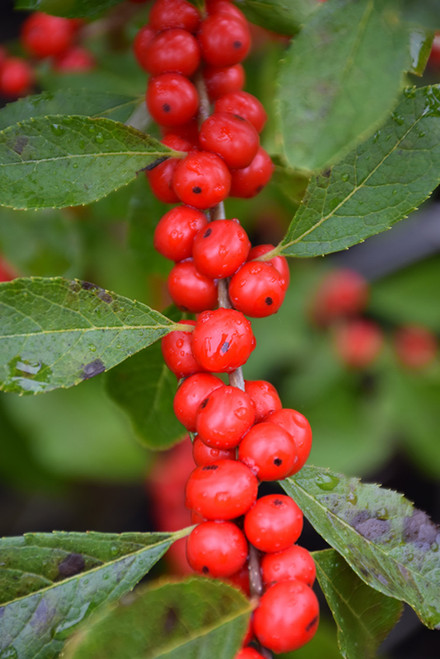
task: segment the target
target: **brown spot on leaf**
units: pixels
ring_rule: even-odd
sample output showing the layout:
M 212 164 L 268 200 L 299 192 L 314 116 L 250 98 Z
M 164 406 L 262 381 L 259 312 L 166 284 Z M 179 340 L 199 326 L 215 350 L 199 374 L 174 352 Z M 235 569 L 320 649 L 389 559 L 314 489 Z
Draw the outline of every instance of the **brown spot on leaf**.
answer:
M 361 511 L 352 518 L 351 522 L 354 528 L 364 537 L 369 540 L 376 540 L 382 536 L 390 530 L 390 524 L 388 520 L 377 519 L 376 517 L 370 517 L 370 513 L 367 511 Z
M 83 370 L 80 377 L 84 380 L 89 379 L 105 371 L 105 366 L 100 359 L 96 359 L 83 367 Z
M 85 290 L 93 290 L 98 288 L 97 285 L 87 281 L 82 281 L 81 284 L 81 288 Z
M 322 174 L 324 177 L 329 178 L 331 173 L 331 169 L 328 169 L 324 171 L 323 170 Z
M 403 539 L 406 542 L 411 542 L 423 551 L 428 551 L 433 543 L 437 541 L 437 539 L 440 534 L 440 529 L 433 523 L 425 512 L 417 509 L 415 509 L 411 517 L 404 518 Z
M 59 575 L 63 578 L 67 578 L 79 573 L 83 571 L 85 567 L 85 563 L 84 558 L 81 554 L 75 553 L 71 553 L 60 563 L 58 567 Z
M 178 622 L 178 614 L 174 608 L 171 607 L 166 610 L 165 617 L 163 627 L 165 633 L 170 634 L 175 628 Z
M 24 136 L 18 136 L 14 143 L 13 142 L 12 148 L 17 154 L 21 155 L 25 147 L 28 143 L 28 138 Z

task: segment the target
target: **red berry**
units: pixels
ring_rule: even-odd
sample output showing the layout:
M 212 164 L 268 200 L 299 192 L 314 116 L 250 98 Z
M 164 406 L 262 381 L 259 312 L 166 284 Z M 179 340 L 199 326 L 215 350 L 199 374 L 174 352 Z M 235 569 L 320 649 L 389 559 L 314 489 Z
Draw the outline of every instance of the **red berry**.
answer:
M 436 69 L 440 68 L 440 34 L 438 31 L 434 37 L 429 57 L 428 64 L 431 68 Z
M 252 647 L 249 646 L 242 649 L 236 654 L 234 659 L 264 659 L 263 656 Z
M 13 279 L 17 276 L 14 272 L 11 266 L 1 257 L 0 258 L 0 282 L 4 282 L 9 281 Z
M 233 522 L 206 521 L 199 525 L 192 531 L 187 540 L 187 554 L 188 562 L 194 570 L 208 576 L 217 577 L 229 577 L 239 570 L 246 562 L 248 551 L 248 546 L 243 533 Z
M 281 409 L 269 414 L 266 420 L 279 425 L 291 435 L 294 441 L 297 457 L 297 461 L 290 475 L 300 470 L 307 460 L 310 453 L 312 442 L 312 431 L 308 420 L 298 411 L 291 409 Z
M 241 90 L 245 82 L 245 73 L 242 64 L 237 64 L 227 67 L 206 67 L 203 72 L 204 79 L 209 97 L 213 101 L 228 93 Z
M 186 507 L 199 513 L 209 520 L 229 520 L 240 516 L 246 513 L 254 503 L 257 497 L 258 485 L 257 479 L 243 463 L 232 460 L 220 460 L 215 463 L 201 467 L 197 467 L 191 474 L 186 484 Z
M 364 368 L 368 366 L 378 357 L 383 345 L 383 335 L 382 331 L 378 325 L 372 321 L 362 318 L 358 318 L 336 326 L 334 336 L 334 347 L 337 355 L 345 365 L 351 368 Z
M 212 153 L 204 151 L 194 151 L 179 162 L 174 173 L 173 182 L 174 191 L 182 202 L 200 209 L 206 209 L 216 205 L 228 196 L 230 188 L 231 175 L 226 165 L 221 158 Z
M 249 28 L 246 22 L 234 16 L 223 13 L 217 13 L 207 17 L 202 22 L 199 29 L 198 36 L 203 58 L 208 64 L 219 67 L 226 66 L 230 66 L 241 62 L 246 56 L 250 50 L 251 40 Z
M 319 603 L 312 589 L 299 580 L 279 582 L 272 586 L 264 593 L 254 614 L 253 624 L 255 635 L 263 646 L 277 653 L 288 652 L 298 649 L 311 640 L 317 630 L 319 619 Z
M 200 439 L 207 445 L 214 448 L 227 449 L 236 448 L 244 434 L 251 428 L 255 418 L 255 410 L 250 396 L 236 387 L 225 385 L 212 392 L 200 405 L 196 420 L 196 430 Z
M 76 30 L 76 26 L 70 19 L 54 16 L 39 12 L 35 12 L 28 17 L 23 23 L 21 31 L 21 38 L 24 48 L 32 55 L 36 57 L 58 56 L 70 47 Z
M 272 265 L 280 274 L 285 281 L 286 289 L 287 289 L 290 282 L 290 269 L 286 258 L 282 256 L 276 256 L 271 259 L 263 262 Z M 274 249 L 274 245 L 268 244 L 263 244 L 252 247 L 248 256 L 248 261 L 255 260 Z
M 59 72 L 66 73 L 79 73 L 91 71 L 95 66 L 95 59 L 91 52 L 85 48 L 80 46 L 73 46 L 59 57 L 57 59 L 54 66 L 54 69 Z
M 224 13 L 233 16 L 246 23 L 248 21 L 244 15 L 233 3 L 228 0 L 206 0 L 206 10 L 209 15 L 219 13 Z
M 169 369 L 175 374 L 178 379 L 188 376 L 200 371 L 200 367 L 193 356 L 191 346 L 191 331 L 172 331 L 161 340 L 161 347 L 164 360 Z M 179 324 L 195 325 L 195 321 L 187 320 L 180 320 Z
M 312 587 L 316 576 L 316 569 L 314 561 L 310 553 L 303 547 L 295 544 L 283 551 L 264 555 L 261 562 L 261 571 L 263 582 L 266 586 L 282 581 L 297 579 Z
M 142 58 L 142 65 L 144 69 L 154 76 L 169 72 L 175 72 L 189 77 L 196 71 L 200 63 L 200 50 L 198 42 L 192 34 L 186 30 L 178 28 L 174 28 L 163 31 L 157 34 L 149 41 Z
M 340 269 L 327 274 L 315 294 L 312 307 L 312 315 L 314 320 L 319 324 L 327 324 L 343 316 L 352 316 L 363 312 L 367 304 L 369 293 L 369 288 L 368 283 L 362 275 L 354 270 L 346 269 Z
M 222 379 L 207 373 L 197 373 L 184 380 L 177 390 L 174 399 L 173 406 L 175 415 L 187 430 L 195 433 L 196 425 L 196 417 L 199 406 L 204 399 L 214 390 L 223 385 Z
M 234 308 L 251 317 L 265 317 L 277 313 L 284 300 L 286 289 L 285 281 L 277 270 L 272 266 L 265 262 L 248 261 L 234 274 L 230 281 L 229 292 L 230 299 Z
M 206 227 L 199 231 L 194 240 L 192 253 L 195 265 L 200 272 L 212 278 L 223 278 L 228 277 L 234 273 L 246 259 L 251 246 L 247 233 L 236 219 L 225 219 L 212 222 Z
M 247 561 L 238 572 L 228 577 L 227 581 L 239 589 L 248 597 L 250 596 L 249 568 Z M 248 643 L 252 640 L 253 634 L 252 626 L 252 622 L 250 621 L 247 634 L 243 642 L 244 644 Z
M 198 210 L 187 206 L 177 206 L 169 211 L 159 220 L 154 233 L 154 246 L 157 251 L 165 257 L 174 261 L 178 262 L 191 257 L 194 238 L 198 232 L 206 226 L 207 220 L 205 214 Z
M 180 201 L 174 191 L 172 184 L 174 172 L 179 162 L 179 158 L 169 158 L 164 161 L 146 170 L 146 175 L 154 195 L 161 201 L 165 203 L 175 203 Z M 173 134 L 169 134 L 162 139 L 162 143 L 177 151 L 188 151 L 192 145 L 185 140 Z
M 201 126 L 200 131 L 199 139 L 201 147 L 207 151 L 210 151 L 222 157 L 228 167 L 234 169 L 243 168 L 249 165 L 255 156 L 259 146 L 259 137 L 257 132 L 253 125 L 241 117 L 225 112 L 216 112 L 206 119 Z
M 180 137 L 190 143 L 192 148 L 198 148 L 198 125 L 197 120 L 195 117 L 186 123 L 178 126 L 168 127 L 161 127 L 163 135 L 167 135 L 172 133 Z
M 255 423 L 257 423 L 264 420 L 269 413 L 282 408 L 281 400 L 274 386 L 269 382 L 262 380 L 253 381 L 245 380 L 245 390 L 251 398 L 254 404 L 256 416 L 255 419 Z
M 436 338 L 430 331 L 423 327 L 415 326 L 407 326 L 399 329 L 396 333 L 394 339 L 394 345 L 397 356 L 401 364 L 411 369 L 423 369 L 434 361 L 437 351 L 437 342 Z
M 216 100 L 214 108 L 216 113 L 230 113 L 242 117 L 252 124 L 258 133 L 262 131 L 267 119 L 267 114 L 261 102 L 254 96 L 245 91 L 240 90 L 227 93 Z
M 213 448 L 204 444 L 200 438 L 196 437 L 192 445 L 194 461 L 197 466 L 203 466 L 211 464 L 219 460 L 228 459 L 235 460 L 235 449 L 225 449 Z
M 303 514 L 297 505 L 290 497 L 283 495 L 268 495 L 259 499 L 250 511 L 246 513 L 244 524 L 245 534 L 249 541 L 258 549 L 266 553 L 282 551 L 291 546 L 300 536 L 303 524 Z
M 6 57 L 0 70 L 0 93 L 8 97 L 16 97 L 25 95 L 29 92 L 34 80 L 34 74 L 28 62 L 22 58 L 14 57 Z
M 138 32 L 135 37 L 133 44 L 133 48 L 135 56 L 139 65 L 146 71 L 145 58 L 147 51 L 148 53 L 148 48 L 155 35 L 155 31 L 148 25 L 144 25 Z
M 199 272 L 196 268 L 192 260 L 190 259 L 176 264 L 172 269 L 168 277 L 168 290 L 174 302 L 180 309 L 196 313 L 216 307 L 218 295 L 217 288 L 217 283 L 211 278 L 207 277 Z
M 257 154 L 249 166 L 242 169 L 238 169 L 231 172 L 231 185 L 230 192 L 231 196 L 243 198 L 250 198 L 256 196 L 265 186 L 269 182 L 273 172 L 274 167 L 269 155 L 262 147 L 259 147 Z
M 205 369 L 212 372 L 231 372 L 244 364 L 255 347 L 256 343 L 249 321 L 239 311 L 221 308 L 213 311 L 205 311 L 198 318 L 193 335 L 193 353 L 200 365 Z
M 165 73 L 149 79 L 146 95 L 146 103 L 149 111 L 155 121 L 161 125 L 166 126 L 172 126 L 187 123 L 196 113 L 198 109 L 199 99 L 197 91 L 194 85 L 188 78 L 177 73 Z
M 293 438 L 282 428 L 271 422 L 262 422 L 254 425 L 244 437 L 239 445 L 238 458 L 251 469 L 260 481 L 269 481 L 283 479 L 290 474 L 297 460 Z
M 8 53 L 6 49 L 2 46 L 0 46 L 0 70 L 8 56 Z
M 197 31 L 200 21 L 200 16 L 198 11 L 191 3 L 186 0 L 156 0 L 151 9 L 149 16 L 149 21 L 152 28 L 157 31 L 166 30 L 172 28 L 181 28 L 193 33 Z

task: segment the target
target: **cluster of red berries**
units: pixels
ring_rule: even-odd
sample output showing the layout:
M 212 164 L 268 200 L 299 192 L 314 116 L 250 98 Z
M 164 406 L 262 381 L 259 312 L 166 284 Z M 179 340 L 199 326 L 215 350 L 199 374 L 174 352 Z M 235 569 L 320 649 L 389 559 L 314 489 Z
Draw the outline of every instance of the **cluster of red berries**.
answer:
M 53 69 L 58 72 L 65 73 L 90 71 L 95 65 L 94 57 L 87 49 L 76 43 L 79 30 L 82 25 L 82 21 L 54 16 L 39 12 L 34 12 L 23 22 L 20 38 L 22 46 L 31 59 L 9 55 L 4 47 L 0 47 L 0 92 L 3 96 L 13 98 L 29 94 L 35 82 L 34 61 L 51 57 Z
M 256 346 L 249 317 L 264 317 L 279 310 L 289 282 L 288 262 L 269 245 L 252 246 L 238 219 L 224 219 L 221 202 L 230 195 L 247 198 L 256 195 L 271 177 L 273 165 L 258 141 L 267 116 L 258 99 L 242 90 L 244 75 L 241 63 L 250 48 L 249 26 L 243 14 L 228 0 L 207 0 L 203 15 L 187 0 L 156 0 L 151 9 L 149 24 L 142 28 L 135 39 L 134 52 L 141 66 L 150 74 L 146 96 L 147 109 L 164 132 L 163 142 L 186 157 L 165 159 L 146 172 L 154 194 L 164 202 L 178 204 L 161 218 L 154 234 L 154 245 L 161 254 L 175 262 L 167 284 L 176 306 L 198 315 L 195 321 L 182 321 L 182 331 L 174 331 L 162 340 L 162 351 L 167 365 L 181 380 L 173 403 L 176 416 L 190 433 L 195 465 L 186 485 L 186 505 L 198 524 L 187 540 L 187 559 L 194 570 L 213 577 L 230 579 L 252 595 L 261 594 L 239 659 L 263 656 L 248 643 L 252 640 L 277 653 L 297 649 L 313 637 L 318 625 L 319 605 L 312 588 L 316 572 L 311 554 L 296 544 L 302 530 L 303 514 L 291 498 L 280 494 L 258 497 L 259 482 L 283 479 L 299 471 L 309 456 L 312 435 L 308 421 L 296 410 L 283 409 L 276 389 L 267 381 L 243 381 L 240 370 Z M 261 558 L 260 592 L 256 593 L 248 576 L 250 553 Z M 229 374 L 231 384 L 225 384 L 217 374 Z
M 313 322 L 321 327 L 331 327 L 335 352 L 342 362 L 350 368 L 362 369 L 371 365 L 379 355 L 385 343 L 384 332 L 378 323 L 362 315 L 366 311 L 369 295 L 369 284 L 362 275 L 355 271 L 347 269 L 339 269 L 328 274 L 322 281 L 314 297 L 311 312 Z M 419 370 L 429 366 L 435 359 L 437 351 L 437 339 L 428 329 L 417 325 L 408 325 L 397 329 L 392 336 L 393 349 L 400 364 L 410 369 Z

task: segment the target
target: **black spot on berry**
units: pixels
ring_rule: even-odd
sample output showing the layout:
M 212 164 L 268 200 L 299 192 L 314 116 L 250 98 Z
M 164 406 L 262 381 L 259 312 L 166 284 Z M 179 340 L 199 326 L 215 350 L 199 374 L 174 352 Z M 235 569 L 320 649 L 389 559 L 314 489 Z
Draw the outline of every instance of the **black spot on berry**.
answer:
M 275 458 L 273 461 L 273 463 L 277 466 L 281 466 L 283 462 L 282 459 L 278 458 Z
M 264 186 L 261 184 L 257 186 L 256 189 L 256 193 L 260 192 L 263 188 Z
M 205 574 L 209 574 L 209 568 L 207 566 L 203 566 L 202 569 L 202 573 Z
M 233 43 L 233 47 L 236 49 L 238 49 L 242 47 L 242 42 L 238 40 L 235 40 Z
M 162 106 L 162 108 L 165 113 L 169 113 L 171 111 L 171 107 L 168 103 L 164 103 Z
M 200 194 L 202 192 L 202 188 L 198 186 L 194 186 L 192 189 L 192 192 L 195 194 Z
M 216 470 L 218 469 L 218 465 L 212 464 L 208 465 L 206 465 L 202 467 L 202 470 Z
M 166 634 L 171 633 L 175 628 L 178 621 L 178 615 L 174 608 L 171 607 L 166 610 L 165 617 L 163 627 Z
M 223 354 L 224 354 L 229 350 L 230 344 L 228 341 L 225 341 L 220 348 L 220 352 Z
M 204 399 L 200 405 L 200 408 L 205 408 L 208 403 L 209 399 L 209 397 L 205 399 Z
M 206 238 L 210 236 L 212 232 L 212 229 L 210 228 L 208 228 L 203 235 L 203 238 Z
M 58 566 L 58 570 L 60 577 L 64 578 L 68 578 L 83 571 L 85 567 L 85 563 L 84 558 L 81 554 L 75 553 L 70 553 Z
M 96 359 L 83 367 L 83 370 L 80 377 L 84 380 L 89 379 L 105 371 L 105 365 L 100 359 Z
M 273 501 L 273 505 L 277 507 L 281 507 L 285 504 L 284 503 L 281 499 L 276 499 Z
M 271 305 L 273 304 L 273 299 L 269 296 L 265 298 L 265 303 L 270 306 Z
M 311 630 L 318 622 L 318 616 L 315 616 L 308 624 L 305 628 L 305 629 L 307 632 Z

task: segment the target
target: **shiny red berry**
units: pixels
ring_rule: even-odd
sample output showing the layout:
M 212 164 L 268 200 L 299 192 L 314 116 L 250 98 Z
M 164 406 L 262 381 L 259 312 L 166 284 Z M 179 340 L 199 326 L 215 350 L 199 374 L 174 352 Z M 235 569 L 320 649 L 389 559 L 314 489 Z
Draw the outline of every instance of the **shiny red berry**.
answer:
M 253 647 L 249 646 L 244 648 L 243 648 L 235 655 L 234 659 L 264 659 L 263 655 L 262 655 L 256 650 Z
M 361 274 L 356 271 L 348 269 L 339 269 L 327 274 L 320 284 L 314 296 L 311 311 L 312 316 L 314 321 L 321 325 L 325 325 L 343 316 L 352 316 L 363 312 L 367 304 L 369 295 L 369 286 L 367 281 Z
M 301 581 L 293 580 L 278 583 L 272 586 L 264 593 L 254 614 L 253 625 L 255 635 L 263 646 L 277 653 L 294 651 L 298 649 L 310 641 L 317 629 L 319 621 L 319 603 L 312 589 Z
M 244 434 L 250 429 L 255 419 L 255 410 L 250 396 L 245 392 L 234 386 L 224 385 L 211 393 L 200 405 L 196 420 L 196 430 L 200 439 L 209 446 L 214 448 L 227 449 L 236 448 Z
M 205 4 L 206 4 L 206 10 L 209 15 L 219 13 L 224 13 L 233 16 L 246 23 L 247 20 L 243 13 L 229 0 L 207 0 Z
M 147 169 L 145 173 L 153 193 L 159 200 L 165 203 L 175 203 L 180 201 L 175 193 L 172 185 L 174 172 L 179 162 L 179 158 L 168 158 L 158 164 L 153 163 L 152 167 Z M 173 134 L 169 134 L 162 139 L 162 143 L 177 151 L 188 151 L 192 146 L 189 142 Z
M 183 381 L 180 385 L 175 395 L 173 404 L 174 412 L 177 418 L 188 431 L 195 432 L 196 426 L 196 417 L 198 409 L 202 401 L 213 391 L 219 387 L 224 386 L 221 379 L 209 373 L 196 373 Z
M 263 582 L 266 586 L 282 581 L 297 579 L 312 587 L 316 576 L 316 567 L 312 555 L 303 547 L 295 544 L 283 551 L 264 555 L 261 561 L 261 571 Z
M 202 21 L 198 34 L 198 38 L 200 45 L 203 59 L 210 65 L 219 67 L 226 66 L 230 66 L 241 62 L 246 56 L 250 50 L 251 40 L 249 28 L 246 22 L 234 16 L 223 13 L 217 13 L 209 16 Z
M 243 168 L 249 165 L 255 156 L 259 146 L 259 136 L 254 126 L 245 119 L 239 116 L 225 112 L 215 112 L 202 123 L 200 130 L 199 140 L 202 148 L 206 150 L 217 154 L 224 160 L 228 167 L 232 169 Z
M 195 571 L 213 577 L 229 577 L 238 571 L 246 562 L 248 551 L 248 546 L 244 534 L 234 523 L 225 521 L 208 521 L 200 524 L 192 531 L 187 540 L 187 554 L 188 562 Z
M 196 437 L 192 446 L 194 463 L 198 466 L 203 466 L 211 464 L 219 460 L 228 459 L 235 460 L 235 449 L 225 449 L 213 448 L 204 444 L 200 438 Z
M 214 109 L 216 113 L 225 112 L 242 117 L 252 124 L 259 134 L 262 130 L 267 120 L 267 114 L 261 102 L 254 96 L 246 91 L 238 90 L 239 91 L 230 92 L 217 99 L 215 103 Z
M 342 362 L 349 368 L 358 369 L 364 368 L 372 364 L 378 356 L 383 346 L 383 333 L 380 327 L 374 322 L 364 318 L 359 318 L 346 321 L 335 328 L 333 339 L 335 352 Z
M 30 90 L 34 81 L 34 74 L 28 62 L 22 58 L 16 57 L 6 57 L 0 70 L 0 93 L 10 98 L 26 95 Z
M 231 196 L 243 198 L 250 198 L 256 196 L 265 186 L 270 181 L 274 167 L 269 155 L 262 147 L 259 147 L 257 154 L 250 164 L 250 165 L 242 169 L 238 169 L 231 172 L 231 187 L 230 192 Z
M 270 264 L 280 273 L 285 282 L 286 290 L 290 282 L 290 269 L 286 258 L 282 256 L 275 256 L 269 260 L 263 260 L 263 262 Z M 268 244 L 262 244 L 252 247 L 248 256 L 248 261 L 255 260 L 274 249 L 274 245 Z
M 191 346 L 191 331 L 180 331 L 176 330 L 165 336 L 161 341 L 161 349 L 164 360 L 169 369 L 175 374 L 178 379 L 188 376 L 200 371 L 200 366 L 193 356 Z M 188 325 L 195 325 L 195 321 L 187 320 L 182 320 L 178 323 Z
M 401 364 L 407 368 L 416 370 L 425 368 L 433 362 L 436 356 L 437 350 L 437 340 L 434 334 L 424 327 L 415 326 L 406 326 L 401 328 L 395 333 L 394 340 L 394 347 L 398 358 Z
M 70 47 L 76 30 L 74 22 L 69 19 L 38 12 L 34 12 L 23 23 L 21 31 L 21 40 L 24 48 L 32 55 L 36 57 L 42 58 L 50 56 L 58 56 Z
M 236 219 L 225 219 L 212 222 L 198 232 L 193 243 L 192 253 L 195 265 L 200 272 L 212 278 L 225 278 L 233 274 L 247 258 L 251 245 L 246 232 Z
M 200 273 L 195 266 L 191 258 L 187 260 L 179 262 L 174 266 L 169 274 L 167 283 L 169 292 L 174 302 L 180 309 L 196 313 L 216 307 L 218 295 L 217 288 L 217 283 L 211 278 Z
M 145 61 L 146 53 L 148 52 L 148 48 L 155 35 L 155 30 L 152 29 L 150 25 L 145 25 L 138 31 L 134 39 L 133 46 L 133 50 L 137 61 L 140 66 L 145 70 L 147 70 Z
M 277 270 L 267 263 L 256 261 L 248 261 L 232 276 L 229 288 L 229 296 L 234 308 L 251 317 L 265 317 L 277 313 L 284 300 L 286 289 L 285 281 Z
M 297 461 L 290 475 L 297 472 L 303 467 L 309 456 L 312 444 L 312 431 L 308 420 L 299 412 L 295 410 L 283 408 L 275 411 L 271 413 L 267 416 L 266 420 L 279 425 L 291 435 L 294 441 L 297 457 Z
M 92 71 L 96 64 L 95 59 L 91 52 L 82 46 L 73 46 L 61 55 L 61 56 L 56 59 L 54 66 L 55 70 L 62 73 L 82 73 Z
M 186 486 L 186 507 L 199 513 L 208 520 L 229 520 L 241 516 L 249 510 L 256 500 L 258 488 L 258 481 L 249 469 L 243 463 L 232 460 L 220 460 L 212 464 L 197 468 L 191 473 Z
M 216 310 L 203 312 L 198 318 L 193 335 L 193 353 L 200 365 L 205 369 L 211 372 L 231 372 L 246 363 L 256 344 L 250 323 L 241 313 L 235 310 L 221 308 Z
M 199 26 L 200 20 L 200 15 L 197 9 L 191 3 L 186 0 L 156 0 L 151 9 L 149 16 L 149 21 L 152 28 L 157 31 L 166 30 L 172 28 L 179 28 L 184 29 L 192 33 L 196 32 Z
M 273 385 L 267 381 L 261 380 L 254 381 L 250 380 L 245 380 L 245 390 L 251 398 L 254 404 L 256 416 L 254 421 L 257 423 L 264 420 L 269 413 L 282 408 L 282 404 L 277 391 Z
M 178 28 L 174 28 L 163 31 L 157 34 L 149 41 L 142 59 L 142 65 L 144 69 L 154 76 L 169 72 L 175 72 L 190 77 L 197 69 L 200 63 L 200 50 L 198 42 L 192 34 L 186 30 Z
M 227 197 L 230 189 L 231 175 L 228 168 L 221 158 L 212 153 L 204 151 L 193 151 L 177 164 L 173 178 L 173 187 L 176 194 L 182 202 L 200 209 L 207 209 L 216 205 Z
M 289 497 L 285 495 L 268 495 L 259 499 L 253 507 L 245 516 L 244 527 L 246 538 L 258 549 L 266 553 L 283 551 L 296 542 L 301 533 L 303 524 L 303 514 L 295 502 Z
M 203 71 L 203 75 L 209 98 L 213 101 L 228 93 L 241 90 L 245 83 L 245 73 L 242 64 L 236 64 L 228 67 L 206 67 Z
M 260 422 L 252 427 L 242 440 L 238 450 L 238 458 L 251 469 L 260 481 L 269 481 L 283 479 L 292 471 L 297 459 L 293 438 L 282 428 L 271 422 Z
M 156 227 L 153 240 L 155 249 L 165 257 L 174 261 L 178 262 L 191 257 L 193 242 L 196 235 L 201 230 L 207 225 L 207 219 L 204 213 L 196 209 L 186 206 L 177 206 L 166 213 L 159 221 Z
M 199 99 L 197 91 L 194 85 L 188 78 L 177 73 L 165 73 L 150 79 L 147 87 L 146 98 L 147 107 L 154 120 L 161 125 L 166 126 L 172 126 L 186 123 L 195 115 L 198 109 Z

